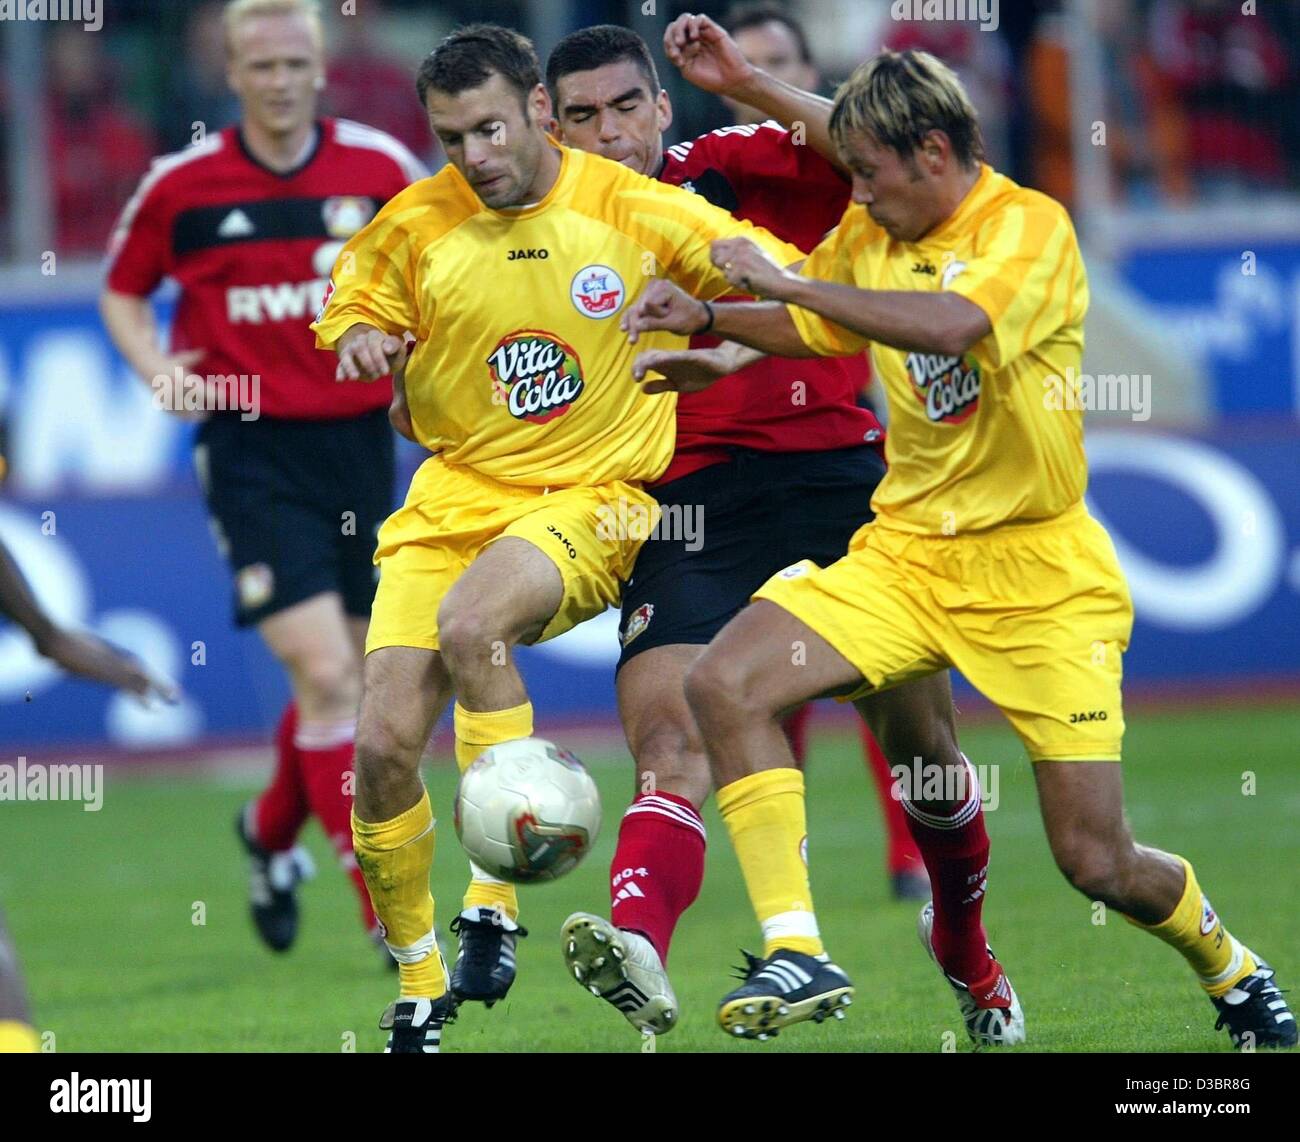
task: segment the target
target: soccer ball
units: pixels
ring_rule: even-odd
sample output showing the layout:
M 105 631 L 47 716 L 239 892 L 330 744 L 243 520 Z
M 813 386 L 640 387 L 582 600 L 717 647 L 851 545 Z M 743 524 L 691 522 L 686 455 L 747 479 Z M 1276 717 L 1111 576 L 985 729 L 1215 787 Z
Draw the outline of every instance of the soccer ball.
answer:
M 529 737 L 491 746 L 462 773 L 456 796 L 454 816 L 455 829 L 465 851 L 481 869 L 501 879 L 520 883 L 558 879 L 576 867 L 592 848 L 598 836 L 602 814 L 597 786 L 576 757 L 548 741 Z

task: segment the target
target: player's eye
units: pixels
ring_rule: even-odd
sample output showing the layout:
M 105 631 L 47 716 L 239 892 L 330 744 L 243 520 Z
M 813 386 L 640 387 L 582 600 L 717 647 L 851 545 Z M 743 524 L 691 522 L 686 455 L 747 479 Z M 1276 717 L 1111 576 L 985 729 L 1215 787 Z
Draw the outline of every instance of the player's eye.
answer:
M 638 105 L 639 107 L 639 100 L 631 103 L 616 107 L 618 111 L 625 114 L 635 110 Z

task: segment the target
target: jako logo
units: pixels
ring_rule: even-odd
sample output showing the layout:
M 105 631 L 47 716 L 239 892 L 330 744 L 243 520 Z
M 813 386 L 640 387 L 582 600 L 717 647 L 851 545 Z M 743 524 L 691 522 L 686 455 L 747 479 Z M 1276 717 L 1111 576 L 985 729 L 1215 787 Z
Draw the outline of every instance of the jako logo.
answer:
M 1101 711 L 1092 711 L 1073 713 L 1069 714 L 1069 720 L 1070 724 L 1075 724 L 1096 721 L 1107 721 L 1107 712 L 1103 710 Z

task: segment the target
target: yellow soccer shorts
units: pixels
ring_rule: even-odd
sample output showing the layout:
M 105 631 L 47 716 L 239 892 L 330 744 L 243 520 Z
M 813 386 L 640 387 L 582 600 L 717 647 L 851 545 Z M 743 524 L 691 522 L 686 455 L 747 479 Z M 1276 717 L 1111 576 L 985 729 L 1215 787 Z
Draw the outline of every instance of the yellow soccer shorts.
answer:
M 636 485 L 618 481 L 592 486 L 552 489 L 507 485 L 434 455 L 418 469 L 403 506 L 381 527 L 375 559 L 380 575 L 367 637 L 366 652 L 393 646 L 439 649 L 437 617 L 440 604 L 458 578 L 490 543 L 507 536 L 525 539 L 555 562 L 563 582 L 564 598 L 537 641 L 553 638 L 616 604 L 643 541 L 658 519 L 658 503 Z
M 774 602 L 813 629 L 858 669 L 866 682 L 845 701 L 954 666 L 1010 720 L 1032 760 L 1119 760 L 1124 727 L 1121 696 L 1122 659 L 1133 625 L 1132 603 L 1109 536 L 1081 504 L 1043 523 L 1008 525 L 987 533 L 952 537 L 916 535 L 871 522 L 855 533 L 846 556 L 823 570 L 807 560 L 770 578 L 753 597 Z

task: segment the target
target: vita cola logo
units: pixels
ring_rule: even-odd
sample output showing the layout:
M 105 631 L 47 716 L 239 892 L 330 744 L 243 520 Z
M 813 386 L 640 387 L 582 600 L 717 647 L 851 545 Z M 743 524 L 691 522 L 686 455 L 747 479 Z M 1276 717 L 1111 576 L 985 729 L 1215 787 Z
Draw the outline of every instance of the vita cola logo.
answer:
M 981 389 L 981 374 L 977 364 L 955 357 L 914 352 L 907 355 L 906 363 L 919 397 L 925 406 L 927 417 L 932 423 L 960 423 L 976 411 Z
M 572 348 L 550 334 L 532 329 L 513 333 L 502 339 L 487 360 L 495 391 L 503 394 L 511 416 L 532 423 L 544 423 L 561 415 L 576 401 L 585 388 L 580 360 Z

